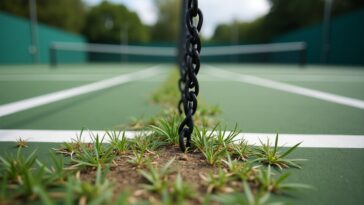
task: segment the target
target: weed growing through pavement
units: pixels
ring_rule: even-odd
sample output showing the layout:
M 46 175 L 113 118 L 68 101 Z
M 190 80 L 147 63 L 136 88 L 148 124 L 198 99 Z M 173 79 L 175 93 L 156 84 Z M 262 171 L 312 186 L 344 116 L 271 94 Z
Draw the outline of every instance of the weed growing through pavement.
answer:
M 76 175 L 76 177 L 71 177 L 66 185 L 67 193 L 66 201 L 70 201 L 73 205 L 75 201 L 78 204 L 111 204 L 112 202 L 113 190 L 113 186 L 110 181 L 106 179 L 106 175 L 108 172 L 108 168 L 103 168 L 107 171 L 103 171 L 102 165 L 98 165 L 96 172 L 95 181 L 93 182 L 80 180 L 79 175 Z
M 13 154 L 6 154 L 4 157 L 0 156 L 1 166 L 1 173 L 0 177 L 3 178 L 5 175 L 9 181 L 9 182 L 14 183 L 20 184 L 23 180 L 22 178 L 23 176 L 24 170 L 28 170 L 32 169 L 32 168 L 35 163 L 37 159 L 36 154 L 37 150 L 35 150 L 26 157 L 24 155 L 22 152 L 22 147 L 18 147 L 15 155 Z
M 110 142 L 110 144 L 115 152 L 119 155 L 121 154 L 125 154 L 129 149 L 131 145 L 130 144 L 130 140 L 126 138 L 125 132 L 117 131 L 110 131 L 105 133 L 108 135 Z
M 307 184 L 295 183 L 288 183 L 284 181 L 290 176 L 289 172 L 280 175 L 280 176 L 276 177 L 273 173 L 269 164 L 268 168 L 259 170 L 258 174 L 256 179 L 262 191 L 266 191 L 276 193 L 284 193 L 288 191 L 293 189 L 306 188 L 311 188 L 311 186 L 305 185 Z
M 298 143 L 285 151 L 281 152 L 281 148 L 279 147 L 278 146 L 278 134 L 277 132 L 275 140 L 273 148 L 272 146 L 271 148 L 269 140 L 268 138 L 267 143 L 263 143 L 261 140 L 261 146 L 256 148 L 255 153 L 254 153 L 257 158 L 253 161 L 257 161 L 266 164 L 278 167 L 280 169 L 286 168 L 290 167 L 301 168 L 301 166 L 295 162 L 306 160 L 304 159 L 286 159 L 286 157 L 298 147 L 301 143 Z
M 163 167 L 159 169 L 154 165 L 150 165 L 149 164 L 147 172 L 146 170 L 138 170 L 139 173 L 147 180 L 148 184 L 143 184 L 142 187 L 149 191 L 155 192 L 161 194 L 163 191 L 167 186 L 167 176 L 171 171 L 171 166 L 175 159 L 176 158 L 172 158 L 171 160 L 166 163 Z
M 170 119 L 162 119 L 158 121 L 156 125 L 150 125 L 151 130 L 155 133 L 153 134 L 156 135 L 160 137 L 162 141 L 164 141 L 172 145 L 178 145 L 179 141 L 179 137 L 178 130 L 181 120 L 181 117 L 177 115 L 173 115 Z
M 139 150 L 134 149 L 131 156 L 128 156 L 129 159 L 128 160 L 129 163 L 137 167 L 137 168 L 141 168 L 146 166 L 146 165 L 152 161 L 151 157 L 145 153 L 145 150 L 137 151 Z
M 210 173 L 206 175 L 200 174 L 200 177 L 206 182 L 207 186 L 207 191 L 208 193 L 215 192 L 225 192 L 223 193 L 229 192 L 233 192 L 234 190 L 226 185 L 232 180 L 232 173 L 227 172 L 224 170 L 220 168 L 219 168 L 217 173 L 216 174 L 212 173 Z
M 90 146 L 86 144 L 82 143 L 80 145 L 80 149 L 75 155 L 71 155 L 71 159 L 74 164 L 73 167 L 97 167 L 100 165 L 105 165 L 110 164 L 113 160 L 115 156 L 113 153 L 113 147 L 105 144 L 103 143 L 104 137 L 100 138 L 98 134 L 95 135 L 97 136 L 93 135 L 90 137 L 93 139 L 93 143 L 89 144 Z
M 246 181 L 243 182 L 244 194 L 238 193 L 228 194 L 224 194 L 216 195 L 212 197 L 214 201 L 221 203 L 223 205 L 239 204 L 240 205 L 283 205 L 283 203 L 279 202 L 269 202 L 270 195 L 269 192 L 265 193 L 259 192 L 255 194 L 253 194 L 253 192 Z

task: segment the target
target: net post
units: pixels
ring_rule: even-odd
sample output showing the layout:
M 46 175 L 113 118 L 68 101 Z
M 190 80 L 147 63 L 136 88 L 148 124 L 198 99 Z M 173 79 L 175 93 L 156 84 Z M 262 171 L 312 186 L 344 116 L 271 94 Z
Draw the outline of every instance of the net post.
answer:
M 299 53 L 300 53 L 299 56 L 300 54 L 300 58 L 299 62 L 300 60 L 299 64 L 301 67 L 305 67 L 305 66 L 307 62 L 307 47 L 306 43 L 303 43 L 303 46 Z
M 56 46 L 53 44 L 52 43 L 49 47 L 49 52 L 50 62 L 50 66 L 54 68 L 57 66 L 57 53 Z

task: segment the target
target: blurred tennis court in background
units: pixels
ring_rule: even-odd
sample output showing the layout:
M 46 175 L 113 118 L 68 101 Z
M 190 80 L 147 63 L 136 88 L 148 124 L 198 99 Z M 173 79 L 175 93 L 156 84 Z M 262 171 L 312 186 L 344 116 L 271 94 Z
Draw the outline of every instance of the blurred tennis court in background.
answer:
M 293 11 L 279 13 L 283 1 L 269 1 L 267 13 L 249 22 L 235 20 L 216 27 L 214 34 L 203 39 L 201 55 L 201 69 L 198 77 L 200 85 L 200 100 L 216 106 L 222 111 L 219 117 L 222 123 L 232 130 L 236 123 L 248 139 L 271 137 L 277 132 L 281 133 L 281 142 L 287 146 L 303 141 L 302 145 L 294 155 L 300 158 L 307 158 L 303 170 L 293 170 L 292 181 L 297 180 L 313 186 L 315 190 L 300 190 L 296 195 L 289 197 L 277 196 L 289 204 L 359 204 L 363 202 L 364 180 L 364 28 L 361 23 L 364 18 L 363 4 L 358 1 L 349 1 L 353 4 L 327 0 L 320 3 L 309 1 L 306 5 L 317 6 L 318 18 L 304 23 L 301 16 L 288 17 Z M 0 154 L 13 149 L 12 143 L 20 138 L 31 141 L 31 147 L 39 147 L 40 153 L 45 153 L 57 137 L 62 135 L 66 138 L 74 135 L 82 129 L 99 131 L 121 129 L 134 118 L 148 118 L 162 111 L 162 106 L 151 103 L 151 94 L 162 85 L 174 69 L 178 69 L 177 62 L 179 50 L 178 43 L 178 34 L 166 29 L 153 33 L 153 28 L 149 28 L 151 37 L 147 40 L 143 36 L 136 38 L 141 32 L 131 22 L 114 19 L 114 15 L 106 16 L 107 12 L 114 4 L 104 0 L 100 5 L 88 5 L 89 16 L 82 31 L 76 32 L 40 21 L 36 22 L 30 11 L 30 19 L 17 16 L 4 4 L 0 13 Z M 103 12 L 101 27 L 92 27 L 90 21 L 98 22 L 96 16 L 97 11 Z M 285 26 L 275 24 L 274 19 L 282 16 L 292 23 Z M 160 1 L 160 12 L 165 12 L 163 5 L 170 9 L 173 1 Z M 170 25 L 161 18 L 155 25 Z M 207 3 L 202 3 L 204 12 L 208 12 Z M 289 4 L 295 10 L 294 3 L 287 3 L 287 10 Z M 266 35 L 250 34 L 255 31 Z M 168 35 L 175 35 L 174 39 L 168 39 Z M 272 27 L 281 29 L 266 31 Z M 37 7 L 42 8 L 42 2 Z

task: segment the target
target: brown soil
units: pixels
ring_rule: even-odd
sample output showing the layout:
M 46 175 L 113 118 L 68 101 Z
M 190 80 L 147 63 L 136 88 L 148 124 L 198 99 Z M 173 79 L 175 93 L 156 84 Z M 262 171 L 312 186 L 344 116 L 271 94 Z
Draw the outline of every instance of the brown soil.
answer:
M 204 196 L 207 191 L 207 186 L 200 176 L 200 174 L 216 173 L 218 169 L 217 167 L 209 165 L 204 158 L 203 154 L 198 152 L 191 152 L 186 154 L 182 153 L 177 146 L 169 146 L 157 151 L 154 153 L 148 153 L 153 158 L 152 164 L 160 167 L 164 166 L 167 162 L 173 158 L 175 159 L 171 167 L 172 169 L 172 173 L 168 175 L 168 181 L 171 185 L 175 180 L 178 172 L 180 173 L 184 181 L 192 187 L 198 192 L 196 199 L 187 204 L 200 204 L 202 201 L 202 196 Z M 139 185 L 147 183 L 137 171 L 139 169 L 145 169 L 145 167 L 141 167 L 139 168 L 133 165 L 128 162 L 128 156 L 131 156 L 131 153 L 127 153 L 118 157 L 114 161 L 114 165 L 108 174 L 108 179 L 115 184 L 114 195 L 117 196 L 121 191 L 127 190 L 132 193 L 132 201 L 147 200 L 151 202 L 156 201 L 159 199 L 158 195 L 146 191 Z M 81 174 L 81 179 L 93 179 L 95 175 L 95 171 L 89 170 Z

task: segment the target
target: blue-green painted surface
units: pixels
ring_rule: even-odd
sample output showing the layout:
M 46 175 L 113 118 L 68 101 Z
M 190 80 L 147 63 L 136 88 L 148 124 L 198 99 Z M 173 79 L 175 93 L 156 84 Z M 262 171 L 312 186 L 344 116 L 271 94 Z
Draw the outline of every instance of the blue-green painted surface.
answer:
M 32 56 L 29 51 L 31 44 L 31 33 L 29 20 L 11 15 L 0 11 L 0 64 L 25 64 L 32 63 Z M 39 57 L 40 63 L 49 63 L 49 45 L 53 42 L 57 41 L 68 42 L 86 42 L 85 38 L 79 35 L 72 34 L 42 24 L 38 24 L 38 41 Z M 74 52 L 76 53 L 66 52 L 65 53 L 59 52 L 57 56 L 60 61 L 64 63 L 73 63 L 84 62 L 88 59 L 86 53 Z
M 354 65 L 364 65 L 364 57 L 363 53 L 364 49 L 364 8 L 351 13 L 333 18 L 331 24 L 331 32 L 330 39 L 331 43 L 328 61 L 329 64 Z M 291 32 L 278 37 L 273 40 L 273 42 L 287 42 L 302 41 L 306 42 L 308 46 L 307 55 L 307 62 L 311 64 L 316 64 L 321 62 L 322 52 L 322 36 L 323 29 L 322 24 L 319 24 Z M 293 54 L 275 54 L 271 56 L 271 62 L 297 62 L 297 55 Z

